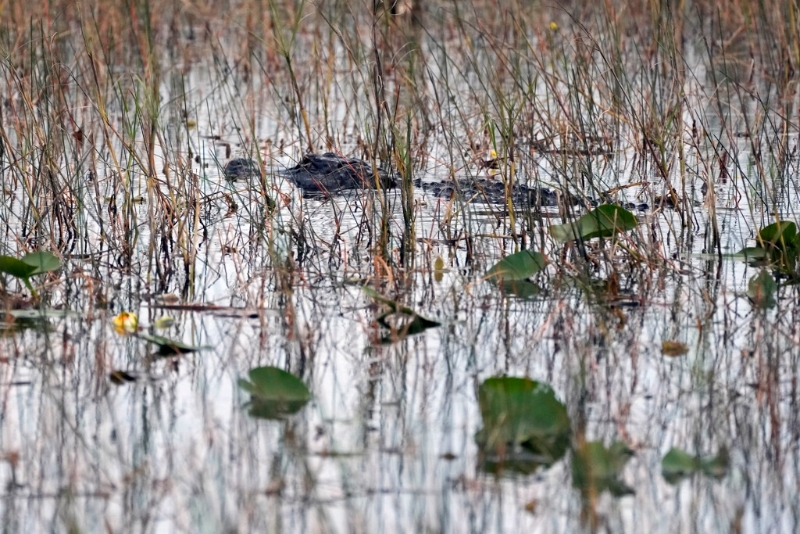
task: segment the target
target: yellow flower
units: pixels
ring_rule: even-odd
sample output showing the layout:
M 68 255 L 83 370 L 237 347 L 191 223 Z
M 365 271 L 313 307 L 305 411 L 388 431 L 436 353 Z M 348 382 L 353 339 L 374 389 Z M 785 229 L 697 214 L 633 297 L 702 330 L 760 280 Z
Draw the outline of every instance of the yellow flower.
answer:
M 138 330 L 138 318 L 135 313 L 123 311 L 113 319 L 114 329 L 118 334 L 123 335 L 134 333 Z

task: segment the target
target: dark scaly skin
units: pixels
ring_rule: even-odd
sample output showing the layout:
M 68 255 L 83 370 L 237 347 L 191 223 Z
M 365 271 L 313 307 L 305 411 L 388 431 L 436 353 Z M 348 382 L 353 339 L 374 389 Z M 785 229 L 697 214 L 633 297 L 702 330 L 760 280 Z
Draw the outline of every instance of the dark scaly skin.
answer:
M 261 172 L 257 163 L 251 159 L 247 158 L 235 158 L 228 162 L 223 169 L 223 174 L 225 178 L 232 181 L 249 178 L 255 176 L 260 176 Z
M 296 166 L 277 172 L 289 180 L 307 195 L 324 195 L 346 190 L 375 188 L 375 174 L 371 166 L 362 160 L 342 157 L 334 153 L 307 154 Z M 458 198 L 467 202 L 494 204 L 506 204 L 507 200 L 505 186 L 501 180 L 488 178 L 473 178 L 454 181 L 442 181 L 426 182 L 419 179 L 415 180 L 415 186 L 421 188 L 434 196 L 442 198 Z M 595 199 L 583 199 L 571 194 L 565 194 L 546 188 L 514 184 L 510 192 L 512 202 L 516 209 L 570 205 L 599 204 Z M 224 176 L 231 180 L 261 175 L 257 162 L 246 158 L 238 158 L 228 162 L 224 169 Z M 378 174 L 382 188 L 396 188 L 398 177 L 379 169 Z M 647 205 L 625 203 L 624 208 L 631 210 L 647 210 Z
M 435 196 L 443 198 L 459 198 L 468 202 L 498 204 L 505 204 L 507 199 L 505 186 L 502 181 L 497 179 L 476 178 L 474 179 L 461 179 L 456 182 L 449 181 L 429 182 L 419 181 L 415 184 Z M 513 205 L 518 209 L 528 207 L 542 206 L 546 207 L 559 205 L 561 203 L 572 205 L 581 204 L 580 199 L 573 195 L 565 195 L 549 189 L 540 187 L 530 187 L 520 184 L 514 184 L 510 192 Z
M 455 182 L 449 181 L 424 182 L 420 180 L 415 181 L 416 186 L 437 197 L 450 199 L 456 198 L 466 202 L 489 204 L 507 204 L 506 188 L 501 179 L 475 178 L 473 179 L 460 179 Z M 592 198 L 584 198 L 571 194 L 567 194 L 542 187 L 528 186 L 521 184 L 513 184 L 510 193 L 512 203 L 516 209 L 524 209 L 541 207 L 568 206 L 591 206 L 595 207 L 602 202 Z M 627 202 L 622 204 L 625 209 L 643 211 L 649 210 L 649 206 L 645 203 L 635 204 Z
M 296 187 L 306 192 L 316 192 L 323 193 L 354 189 L 376 188 L 375 174 L 371 166 L 367 163 L 358 159 L 345 158 L 333 153 L 324 154 L 308 154 L 294 167 L 285 170 L 278 173 L 288 178 Z M 397 184 L 397 178 L 383 171 L 378 171 L 378 175 L 382 188 L 394 188 Z

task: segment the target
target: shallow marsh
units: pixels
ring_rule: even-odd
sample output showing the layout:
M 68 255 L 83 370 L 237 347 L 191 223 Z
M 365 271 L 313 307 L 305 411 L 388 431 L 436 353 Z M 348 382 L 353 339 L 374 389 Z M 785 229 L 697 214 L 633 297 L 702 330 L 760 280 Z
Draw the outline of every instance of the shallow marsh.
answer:
M 722 13 L 713 2 L 688 5 L 613 1 L 596 8 L 568 2 L 556 7 L 524 2 L 430 2 L 391 9 L 373 2 L 243 2 L 9 4 L 0 8 L 0 107 L 1 255 L 18 258 L 37 250 L 54 252 L 61 269 L 31 276 L 35 297 L 18 276 L 5 275 L 0 345 L 0 517 L 7 532 L 595 532 L 797 532 L 800 484 L 796 241 L 774 240 L 766 262 L 745 261 L 741 249 L 767 250 L 766 226 L 798 219 L 798 8 L 788 3 L 735 1 Z M 549 386 L 569 417 L 566 450 L 549 458 L 518 433 L 488 449 L 480 431 L 508 429 L 486 418 L 488 378 L 524 377 Z M 336 153 L 392 168 L 403 180 L 398 188 L 305 199 L 278 171 L 294 165 L 307 151 Z M 475 179 L 515 181 L 581 197 L 583 204 L 525 208 L 434 196 L 413 182 Z M 272 420 L 240 382 L 254 367 L 287 370 L 307 386 L 312 400 Z M 646 203 L 635 228 L 599 238 L 558 241 L 550 226 L 578 220 L 594 203 Z M 485 275 L 499 261 L 526 248 L 544 253 L 549 263 L 520 286 L 493 283 Z M 253 158 L 264 172 L 250 179 L 226 181 L 222 166 L 236 157 Z M 140 336 L 157 334 L 202 351 L 155 357 L 157 345 Z M 127 310 L 140 318 L 137 334 L 115 331 L 114 318 Z M 689 454 L 683 465 L 670 463 L 672 448 Z M 384 315 L 387 308 L 411 311 L 400 318 Z

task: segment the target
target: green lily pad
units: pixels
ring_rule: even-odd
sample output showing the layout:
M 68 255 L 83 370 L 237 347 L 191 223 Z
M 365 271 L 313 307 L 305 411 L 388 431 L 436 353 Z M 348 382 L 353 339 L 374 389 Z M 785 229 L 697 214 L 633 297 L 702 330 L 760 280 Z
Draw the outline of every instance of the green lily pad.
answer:
M 678 448 L 671 448 L 662 460 L 662 475 L 666 481 L 672 484 L 676 483 L 683 479 L 696 473 L 702 473 L 713 478 L 722 478 L 728 471 L 730 462 L 729 455 L 727 448 L 722 447 L 716 456 L 708 457 L 694 456 Z
M 620 479 L 621 472 L 627 462 L 633 455 L 633 451 L 622 442 L 616 441 L 606 448 L 601 440 L 584 443 L 575 449 L 573 457 L 572 468 L 573 486 L 580 489 L 584 494 L 598 495 L 607 489 L 612 495 L 617 496 L 632 494 L 633 490 Z
M 722 447 L 716 456 L 708 458 L 700 458 L 700 470 L 707 476 L 717 479 L 724 477 L 728 472 L 730 465 L 730 458 L 729 453 L 726 447 Z
M 529 464 L 550 466 L 564 455 L 568 447 L 571 424 L 566 408 L 556 397 L 549 385 L 525 378 L 507 377 L 492 377 L 483 382 L 478 390 L 478 400 L 484 427 L 476 433 L 476 441 L 489 461 L 512 462 L 516 460 L 524 461 Z
M 600 206 L 575 221 L 557 225 L 550 225 L 550 234 L 558 241 L 564 243 L 575 240 L 587 240 L 597 237 L 611 237 L 619 233 L 624 233 L 638 226 L 638 220 L 632 213 L 617 205 L 609 204 Z
M 785 250 L 791 247 L 796 247 L 798 238 L 796 224 L 791 221 L 779 221 L 763 228 L 758 232 L 757 239 L 759 246 L 764 247 L 768 245 L 780 249 Z
M 137 334 L 138 337 L 147 341 L 155 344 L 158 346 L 158 350 L 157 354 L 161 356 L 168 356 L 196 352 L 210 348 L 207 346 L 194 346 L 186 344 L 180 341 L 161 336 L 145 334 Z
M 770 256 L 768 252 L 764 249 L 760 247 L 745 247 L 733 256 L 742 257 L 746 260 L 744 261 L 753 262 L 765 262 L 769 260 Z
M 756 307 L 760 309 L 766 309 L 773 308 L 776 304 L 775 296 L 778 289 L 777 283 L 772 275 L 767 271 L 762 269 L 760 273 L 752 277 L 748 282 L 747 295 Z
M 28 254 L 21 259 L 10 256 L 0 256 L 0 273 L 8 274 L 21 280 L 29 290 L 34 298 L 39 298 L 36 291 L 30 282 L 30 277 L 34 275 L 57 270 L 60 266 L 60 260 L 50 252 L 40 251 Z
M 539 252 L 531 250 L 525 250 L 509 255 L 498 262 L 486 272 L 486 278 L 492 280 L 512 281 L 521 280 L 525 280 L 533 276 L 545 268 L 547 264 L 547 259 L 545 255 Z
M 0 258 L 0 273 L 7 274 L 23 280 L 29 278 L 38 268 L 14 257 L 2 255 Z
M 512 295 L 522 299 L 529 299 L 542 294 L 542 288 L 537 284 L 526 279 L 534 275 L 544 267 L 547 261 L 544 255 L 531 251 L 522 251 L 523 257 L 516 259 L 512 258 L 515 254 L 499 262 L 486 273 L 486 279 L 496 285 L 505 295 Z M 511 262 L 506 263 L 510 258 Z M 527 277 L 523 273 L 528 273 Z
M 295 376 L 277 367 L 266 366 L 251 369 L 248 374 L 250 380 L 239 379 L 238 385 L 251 395 L 251 401 L 248 405 L 251 415 L 258 418 L 279 419 L 298 412 L 311 398 L 311 393 L 303 382 Z
M 514 280 L 508 281 L 504 280 L 500 280 L 497 285 L 501 289 L 503 293 L 513 295 L 521 299 L 530 299 L 539 295 L 542 293 L 542 288 L 535 283 L 525 280 Z
M 757 245 L 753 247 L 745 247 L 735 255 L 743 256 L 746 261 L 757 264 L 771 263 L 777 265 L 782 271 L 790 273 L 794 271 L 798 254 L 800 236 L 797 232 L 797 225 L 791 221 L 779 221 L 761 229 L 756 236 Z
M 34 267 L 34 270 L 31 275 L 39 274 L 56 271 L 61 267 L 61 263 L 58 257 L 47 251 L 38 251 L 25 255 L 21 260 L 28 265 Z

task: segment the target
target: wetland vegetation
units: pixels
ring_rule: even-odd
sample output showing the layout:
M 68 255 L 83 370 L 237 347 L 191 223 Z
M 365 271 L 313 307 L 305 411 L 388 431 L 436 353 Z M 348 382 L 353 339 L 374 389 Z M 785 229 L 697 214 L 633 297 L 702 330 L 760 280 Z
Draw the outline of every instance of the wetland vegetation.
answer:
M 300 0 L 21 2 L 0 3 L 0 231 L 0 278 L 0 518 L 3 532 L 794 532 L 800 530 L 800 457 L 798 291 L 798 88 L 800 60 L 798 5 L 785 1 L 603 2 Z M 321 182 L 314 167 L 358 170 L 358 181 L 306 194 Z

